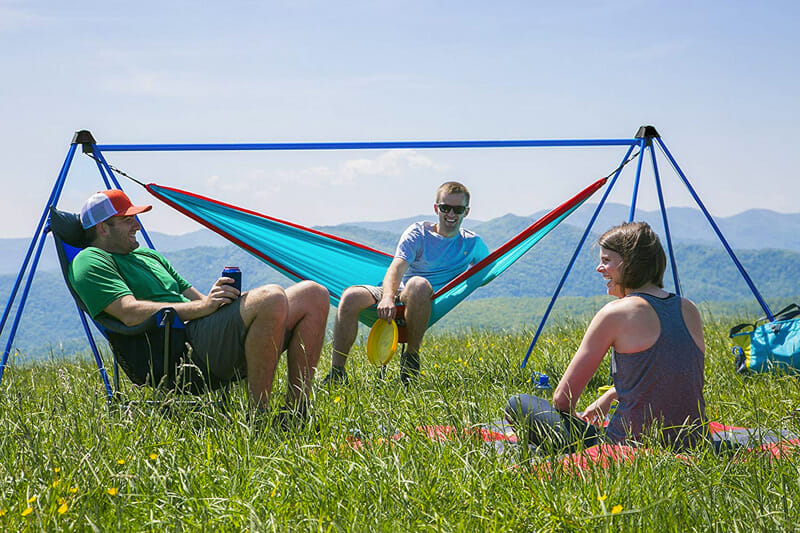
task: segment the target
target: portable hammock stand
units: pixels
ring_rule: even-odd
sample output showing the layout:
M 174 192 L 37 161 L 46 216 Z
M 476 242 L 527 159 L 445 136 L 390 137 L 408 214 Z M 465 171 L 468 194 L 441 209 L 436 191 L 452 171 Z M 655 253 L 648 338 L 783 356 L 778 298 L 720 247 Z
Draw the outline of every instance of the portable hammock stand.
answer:
M 56 208 L 78 147 L 95 160 L 101 178 L 106 188 L 123 189 L 103 154 L 113 152 L 214 151 L 259 151 L 368 150 L 412 149 L 524 148 L 547 147 L 628 147 L 619 167 L 607 177 L 595 182 L 570 201 L 563 204 L 444 287 L 434 295 L 432 323 L 436 321 L 473 290 L 497 276 L 610 179 L 541 320 L 521 365 L 524 368 L 576 259 L 623 168 L 632 158 L 633 150 L 638 147 L 638 157 L 629 220 L 634 217 L 644 153 L 650 154 L 676 293 L 680 294 L 680 287 L 655 154 L 654 145 L 659 147 L 705 216 L 770 321 L 773 315 L 711 216 L 653 126 L 641 126 L 632 139 L 408 141 L 366 142 L 209 144 L 98 144 L 87 129 L 76 132 L 32 238 L 12 289 L 0 322 L 1 336 L 22 285 L 22 290 L 0 365 L 1 381 L 42 251 L 48 229 L 46 222 L 50 206 Z M 226 237 L 293 279 L 315 279 L 306 273 L 294 272 L 293 265 L 281 263 L 259 251 L 254 243 L 247 242 L 225 229 L 225 224 L 212 224 L 205 217 L 212 212 L 196 215 L 186 205 L 199 198 L 209 205 L 213 204 L 239 216 L 277 222 L 303 232 L 303 236 L 314 235 L 324 238 L 326 243 L 361 250 L 356 260 L 361 261 L 368 257 L 376 261 L 371 270 L 383 273 L 391 260 L 387 254 L 306 228 L 177 190 L 152 184 L 140 184 L 162 200 Z M 110 401 L 114 397 L 103 362 L 84 313 L 77 309 Z M 363 314 L 360 319 L 368 325 L 375 321 L 375 314 Z M 141 233 L 148 247 L 155 248 L 147 232 L 142 228 Z M 344 286 L 332 291 L 332 302 L 336 304 Z

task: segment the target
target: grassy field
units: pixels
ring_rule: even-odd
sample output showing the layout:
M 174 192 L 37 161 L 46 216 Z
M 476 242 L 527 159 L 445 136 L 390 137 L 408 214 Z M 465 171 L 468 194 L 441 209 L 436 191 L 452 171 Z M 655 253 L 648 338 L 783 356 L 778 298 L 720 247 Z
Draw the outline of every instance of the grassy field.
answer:
M 142 405 L 108 409 L 94 364 L 79 360 L 8 366 L 0 392 L 0 530 L 245 531 L 370 531 L 374 530 L 513 531 L 754 531 L 796 530 L 800 514 L 799 455 L 775 460 L 754 453 L 722 458 L 703 451 L 687 459 L 657 450 L 628 462 L 578 473 L 557 468 L 546 475 L 527 449 L 516 446 L 501 453 L 460 430 L 500 419 L 503 405 L 512 393 L 531 391 L 530 370 L 544 371 L 557 379 L 579 343 L 585 324 L 565 322 L 548 328 L 525 371 L 518 368 L 532 332 L 442 334 L 428 338 L 423 355 L 423 377 L 409 392 L 398 384 L 396 361 L 382 383 L 360 350 L 352 356 L 349 386 L 315 390 L 313 426 L 293 433 L 248 422 L 244 387 L 233 387 L 228 408 L 217 407 L 211 400 L 197 410 L 173 401 L 166 411 Z M 798 405 L 798 378 L 767 376 L 744 377 L 734 374 L 726 332 L 730 320 L 707 323 L 706 397 L 711 420 L 751 427 L 799 430 L 793 411 Z M 428 424 L 455 426 L 457 437 L 438 443 L 415 429 Z M 590 387 L 604 385 L 609 371 L 604 365 Z M 125 388 L 131 399 L 146 399 L 150 391 Z M 355 436 L 371 443 L 357 450 L 347 443 Z M 329 370 L 327 350 L 319 374 Z M 281 392 L 274 397 L 276 407 L 283 401 Z M 399 431 L 405 435 L 396 440 L 389 439 Z

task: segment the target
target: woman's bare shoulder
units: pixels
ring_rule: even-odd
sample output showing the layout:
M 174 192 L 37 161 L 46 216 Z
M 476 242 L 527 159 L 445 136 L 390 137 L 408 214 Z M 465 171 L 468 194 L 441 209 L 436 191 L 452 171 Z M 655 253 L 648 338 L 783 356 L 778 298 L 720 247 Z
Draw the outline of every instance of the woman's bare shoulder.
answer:
M 694 320 L 701 323 L 701 315 L 699 310 L 695 304 L 692 301 L 685 298 L 681 298 L 681 310 L 685 320 L 689 319 Z
M 705 346 L 701 314 L 699 310 L 693 302 L 687 299 L 683 298 L 681 300 L 681 312 L 684 322 L 692 337 L 701 352 L 705 352 Z
M 627 314 L 634 312 L 643 308 L 649 308 L 649 304 L 643 298 L 633 297 L 626 297 L 614 300 L 605 304 L 598 314 L 603 313 L 609 316 L 613 316 Z

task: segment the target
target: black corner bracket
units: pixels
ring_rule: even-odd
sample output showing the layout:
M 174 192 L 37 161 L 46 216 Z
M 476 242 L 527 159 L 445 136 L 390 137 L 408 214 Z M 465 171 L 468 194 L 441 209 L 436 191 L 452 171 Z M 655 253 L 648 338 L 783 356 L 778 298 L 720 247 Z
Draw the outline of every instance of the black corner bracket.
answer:
M 81 144 L 83 153 L 93 153 L 93 146 L 96 142 L 90 131 L 86 130 L 80 130 L 75 132 L 71 144 Z
M 652 138 L 661 138 L 654 126 L 650 125 L 642 125 L 638 130 L 635 136 L 638 139 L 645 138 L 648 146 L 652 145 Z

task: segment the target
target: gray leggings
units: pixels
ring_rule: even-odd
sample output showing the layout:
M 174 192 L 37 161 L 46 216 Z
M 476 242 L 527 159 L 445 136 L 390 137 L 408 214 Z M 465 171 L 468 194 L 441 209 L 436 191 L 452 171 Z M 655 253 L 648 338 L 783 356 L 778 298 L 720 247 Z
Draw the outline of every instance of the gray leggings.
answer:
M 510 398 L 505 408 L 505 415 L 508 422 L 514 425 L 519 436 L 522 440 L 537 447 L 542 451 L 548 453 L 574 453 L 577 449 L 593 446 L 602 442 L 603 435 L 602 430 L 591 424 L 568 413 L 557 411 L 545 400 L 539 397 L 527 394 L 519 394 Z
M 514 426 L 521 440 L 536 446 L 544 453 L 572 453 L 581 447 L 585 448 L 604 442 L 603 430 L 587 422 L 568 413 L 557 411 L 545 400 L 539 397 L 527 394 L 519 394 L 510 398 L 505 408 L 505 419 Z M 791 436 L 746 429 L 740 430 L 726 431 L 702 440 L 698 444 L 710 444 L 714 452 L 721 455 L 730 455 L 740 448 L 765 442 L 775 442 Z

